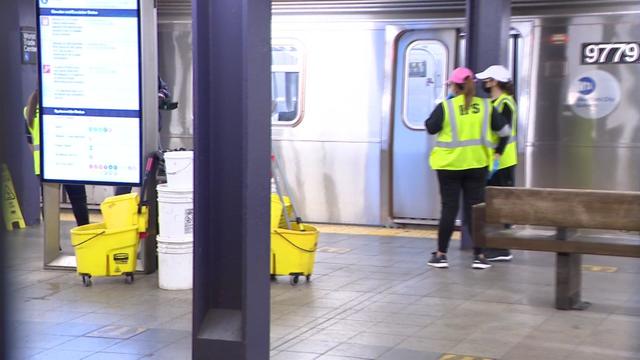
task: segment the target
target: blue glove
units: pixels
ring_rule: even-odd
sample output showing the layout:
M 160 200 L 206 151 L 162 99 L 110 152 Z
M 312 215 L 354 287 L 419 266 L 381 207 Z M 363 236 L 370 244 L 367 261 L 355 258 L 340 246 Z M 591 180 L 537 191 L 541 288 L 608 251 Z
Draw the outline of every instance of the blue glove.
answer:
M 491 179 L 493 176 L 497 171 L 499 167 L 499 159 L 494 159 L 492 165 L 491 171 L 490 171 L 487 179 Z

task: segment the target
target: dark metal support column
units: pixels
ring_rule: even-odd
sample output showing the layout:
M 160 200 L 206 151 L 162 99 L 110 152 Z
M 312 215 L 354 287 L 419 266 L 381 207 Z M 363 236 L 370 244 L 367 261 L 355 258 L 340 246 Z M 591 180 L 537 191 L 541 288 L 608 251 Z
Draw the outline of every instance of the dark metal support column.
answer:
M 467 21 L 466 52 L 466 65 L 475 72 L 479 72 L 491 65 L 499 64 L 504 66 L 508 65 L 509 38 L 511 14 L 511 0 L 467 0 L 467 7 L 466 11 Z
M 499 64 L 508 67 L 509 38 L 511 15 L 511 0 L 467 0 L 466 5 L 467 30 L 466 35 L 466 66 L 476 73 L 484 70 L 489 66 Z M 472 239 L 468 227 L 462 226 L 461 235 L 461 249 L 469 249 L 473 247 Z M 479 96 L 484 96 L 480 87 L 476 87 Z
M 269 232 L 270 94 L 270 0 L 193 0 L 194 63 L 195 203 L 193 343 L 193 359 L 261 360 L 269 358 L 269 257 L 270 247 Z
M 3 81 L 3 90 L 0 94 L 0 163 L 8 163 L 12 174 L 21 174 L 23 166 L 17 153 L 20 145 L 24 146 L 25 139 L 24 134 L 24 124 L 21 118 L 22 109 L 20 105 L 22 88 L 20 61 L 21 57 L 19 14 L 19 0 L 4 0 L 0 13 L 0 46 L 3 50 L 0 54 L 0 77 Z M 11 302 L 7 276 L 9 256 L 9 246 L 6 240 L 7 234 L 3 220 L 0 227 L 0 359 L 10 359 L 9 347 L 15 342 L 12 338 L 12 327 L 9 323 L 10 312 L 9 303 Z M 2 219 L 2 206 L 0 206 L 0 219 Z

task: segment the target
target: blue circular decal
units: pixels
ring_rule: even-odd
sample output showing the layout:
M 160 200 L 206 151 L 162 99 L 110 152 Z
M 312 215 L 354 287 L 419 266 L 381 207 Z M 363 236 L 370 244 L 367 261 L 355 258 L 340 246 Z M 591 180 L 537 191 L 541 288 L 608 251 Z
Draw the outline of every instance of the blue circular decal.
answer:
M 596 119 L 605 117 L 614 111 L 620 101 L 621 93 L 618 80 L 608 72 L 601 70 L 590 70 L 580 74 L 570 83 L 567 101 L 576 115 L 586 119 Z
M 578 79 L 579 83 L 579 88 L 578 90 L 580 94 L 584 95 L 588 95 L 594 92 L 596 88 L 596 83 L 593 78 L 586 76 L 585 76 Z

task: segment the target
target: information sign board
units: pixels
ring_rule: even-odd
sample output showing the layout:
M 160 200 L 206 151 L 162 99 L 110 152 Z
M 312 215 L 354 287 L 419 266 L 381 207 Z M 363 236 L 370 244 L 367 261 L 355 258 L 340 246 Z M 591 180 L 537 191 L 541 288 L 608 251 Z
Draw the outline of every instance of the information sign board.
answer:
M 42 181 L 117 185 L 138 185 L 141 181 L 141 133 L 142 115 L 141 110 L 140 13 L 138 0 L 37 0 L 40 90 L 41 171 Z

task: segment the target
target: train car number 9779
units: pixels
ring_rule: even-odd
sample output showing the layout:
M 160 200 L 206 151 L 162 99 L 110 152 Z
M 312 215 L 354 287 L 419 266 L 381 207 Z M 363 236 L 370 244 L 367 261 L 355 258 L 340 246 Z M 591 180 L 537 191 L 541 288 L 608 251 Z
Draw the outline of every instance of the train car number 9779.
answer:
M 610 43 L 582 43 L 582 64 L 585 65 L 610 64 L 628 64 L 639 63 L 640 57 L 640 43 L 636 42 L 614 42 Z

